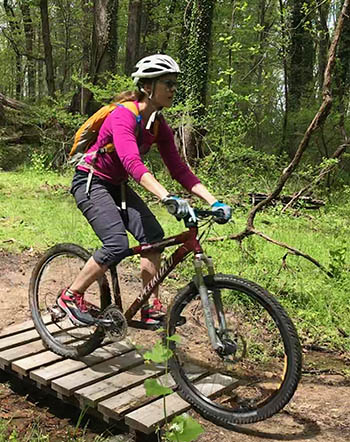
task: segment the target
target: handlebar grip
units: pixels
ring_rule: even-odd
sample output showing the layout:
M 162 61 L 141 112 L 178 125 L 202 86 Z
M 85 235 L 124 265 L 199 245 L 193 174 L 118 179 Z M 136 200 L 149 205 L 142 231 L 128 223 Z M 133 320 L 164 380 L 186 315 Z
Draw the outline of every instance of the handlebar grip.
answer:
M 166 202 L 165 204 L 168 211 L 171 215 L 175 215 L 177 213 L 178 209 L 178 203 L 176 201 L 172 201 L 170 202 Z

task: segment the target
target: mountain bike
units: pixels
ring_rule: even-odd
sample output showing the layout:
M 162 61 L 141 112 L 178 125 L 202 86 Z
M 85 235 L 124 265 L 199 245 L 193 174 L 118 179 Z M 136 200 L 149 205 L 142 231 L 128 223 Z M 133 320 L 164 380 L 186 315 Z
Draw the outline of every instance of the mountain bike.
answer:
M 231 428 L 235 425 L 257 422 L 270 417 L 282 409 L 292 397 L 297 387 L 301 374 L 301 348 L 295 327 L 280 303 L 264 289 L 255 283 L 236 276 L 215 273 L 212 259 L 203 252 L 201 241 L 218 216 L 210 211 L 195 209 L 196 221 L 187 216 L 183 220 L 188 230 L 155 243 L 139 245 L 131 249 L 134 256 L 146 251 L 162 251 L 169 246 L 178 246 L 128 308 L 123 310 L 116 266 L 110 266 L 109 273 L 93 284 L 85 294 L 93 322 L 83 327 L 73 325 L 55 302 L 64 287 L 69 286 L 91 255 L 86 250 L 76 244 L 58 244 L 47 251 L 34 268 L 30 281 L 29 298 L 32 317 L 37 330 L 47 348 L 63 356 L 76 359 L 88 354 L 101 345 L 106 336 L 115 340 L 124 339 L 128 327 L 143 328 L 152 328 L 135 319 L 135 315 L 148 300 L 156 287 L 160 285 L 176 266 L 192 253 L 194 265 L 194 275 L 190 282 L 177 293 L 168 309 L 167 318 L 164 326 L 167 336 L 177 336 L 174 340 L 164 338 L 172 353 L 169 363 L 169 369 L 177 385 L 179 394 L 207 419 L 219 425 Z M 215 387 L 220 384 L 220 394 L 214 394 Z M 174 208 L 168 207 L 169 212 L 174 214 Z

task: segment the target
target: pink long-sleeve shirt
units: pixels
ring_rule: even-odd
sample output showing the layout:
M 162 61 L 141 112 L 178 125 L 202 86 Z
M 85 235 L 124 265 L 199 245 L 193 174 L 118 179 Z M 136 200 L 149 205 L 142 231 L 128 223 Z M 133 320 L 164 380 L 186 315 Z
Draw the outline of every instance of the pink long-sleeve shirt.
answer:
M 130 110 L 121 106 L 119 106 L 109 114 L 101 126 L 96 143 L 88 149 L 85 159 L 86 163 L 91 164 L 94 152 L 112 142 L 115 148 L 111 153 L 98 153 L 94 165 L 94 174 L 116 185 L 124 181 L 130 176 L 139 183 L 143 175 L 149 171 L 142 160 L 142 155 L 146 154 L 150 149 L 152 144 L 156 143 L 161 156 L 171 175 L 175 179 L 184 187 L 190 191 L 194 185 L 201 181 L 194 175 L 186 164 L 182 160 L 176 148 L 173 133 L 163 117 L 160 117 L 159 129 L 156 138 L 150 131 L 145 129 L 143 121 L 141 119 L 139 134 L 136 140 L 136 117 Z M 89 170 L 86 166 L 81 165 L 77 167 L 81 170 Z

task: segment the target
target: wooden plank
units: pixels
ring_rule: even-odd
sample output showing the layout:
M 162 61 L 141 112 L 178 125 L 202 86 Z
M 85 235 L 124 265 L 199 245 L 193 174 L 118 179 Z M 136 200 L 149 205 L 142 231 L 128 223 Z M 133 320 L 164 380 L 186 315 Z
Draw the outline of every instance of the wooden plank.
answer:
M 97 409 L 104 415 L 114 419 L 119 420 L 128 412 L 148 403 L 155 399 L 145 395 L 147 394 L 144 385 L 140 385 L 127 391 L 102 401 L 97 405 Z M 169 373 L 162 376 L 158 379 L 161 384 L 170 388 L 174 388 L 176 384 L 171 375 Z
M 158 398 L 146 396 L 146 391 L 143 384 L 102 401 L 97 404 L 98 409 L 103 415 L 116 420 L 120 420 L 125 414 L 143 406 L 148 403 Z M 164 386 L 171 388 L 175 388 L 176 384 L 170 373 L 168 373 L 158 378 L 159 383 Z M 191 376 L 190 376 L 193 380 L 205 374 L 202 369 L 198 368 L 198 370 L 195 370 Z
M 46 348 L 43 344 L 38 334 L 37 335 L 37 340 L 25 343 L 24 344 L 8 348 L 0 352 L 0 366 L 3 370 L 7 365 L 8 366 L 14 361 L 46 350 Z M 54 332 L 54 335 L 62 333 L 62 337 L 60 339 L 64 342 L 71 341 L 74 339 L 69 335 L 64 335 L 61 330 L 56 328 L 58 327 L 53 324 L 49 326 L 48 325 L 48 329 Z M 72 329 L 72 325 L 69 320 L 65 323 L 61 324 L 67 328 L 63 330 L 68 330 Z M 21 334 L 17 336 L 19 338 L 24 335 Z M 37 333 L 34 329 L 32 333 Z
M 135 430 L 148 434 L 154 432 L 157 426 L 162 426 L 165 422 L 163 397 L 149 404 L 130 413 L 125 416 L 125 423 Z M 196 387 L 206 396 L 211 396 L 216 395 L 235 384 L 237 382 L 231 377 L 218 374 L 214 374 L 201 380 L 196 383 Z M 176 392 L 166 397 L 166 408 L 167 418 L 170 419 L 174 416 L 188 410 L 192 406 L 182 399 Z
M 50 363 L 64 359 L 63 357 L 58 355 L 51 351 L 46 349 L 42 344 L 42 350 L 47 350 L 40 353 L 36 352 L 30 352 L 30 347 L 39 347 L 41 341 L 27 344 L 26 349 L 27 356 L 22 351 L 21 357 L 13 355 L 14 357 L 11 366 L 12 370 L 24 376 L 28 375 L 28 371 L 30 371 L 49 364 Z M 77 345 L 83 342 L 72 338 L 70 335 L 65 335 L 59 342 L 67 344 L 74 342 L 76 346 Z M 20 347 L 17 347 L 11 350 L 15 353 L 15 350 Z M 0 365 L 1 363 L 1 352 L 0 354 Z M 10 351 L 8 350 L 3 353 Z
M 78 390 L 74 394 L 79 400 L 81 407 L 88 405 L 92 407 L 96 406 L 97 402 L 104 400 L 112 396 L 114 396 L 123 391 L 128 390 L 144 381 L 145 379 L 156 376 L 164 371 L 164 368 L 144 364 L 136 367 L 96 383 Z
M 33 329 L 34 329 L 34 324 L 32 320 L 33 319 L 31 319 L 24 322 L 11 325 L 2 329 L 0 332 L 0 338 L 7 336 L 9 336 L 26 331 Z M 45 315 L 43 318 L 45 324 L 47 324 L 52 321 L 50 315 Z
M 5 350 L 11 347 L 21 346 L 22 344 L 32 342 L 40 339 L 39 335 L 35 329 L 29 330 L 25 332 L 16 334 L 6 337 L 0 338 L 0 350 Z M 60 327 L 64 330 L 74 329 L 71 322 L 67 320 L 61 323 L 60 322 Z M 54 324 L 47 325 L 48 330 L 53 333 L 57 332 L 57 334 L 62 332 L 58 326 Z
M 140 354 L 133 350 L 133 351 L 127 353 L 116 357 L 80 371 L 77 373 L 73 373 L 52 381 L 51 388 L 62 395 L 71 396 L 76 390 L 108 377 L 115 373 L 123 371 L 134 366 L 142 364 L 143 358 Z
M 36 354 L 46 350 L 41 340 L 36 341 L 12 348 L 0 352 L 0 365 L 3 369 L 7 366 L 10 366 L 12 362 L 18 359 Z
M 9 336 L 25 331 L 27 331 L 34 328 L 34 324 L 32 320 L 29 320 L 22 323 L 14 324 L 5 328 L 3 328 L 0 332 L 0 338 L 7 336 Z
M 28 357 L 20 359 L 12 363 L 11 366 L 12 370 L 18 373 L 23 376 L 26 376 L 30 370 L 33 370 L 45 366 L 49 364 L 63 359 L 63 357 L 56 354 L 50 351 L 44 351 L 44 352 L 37 354 L 32 355 Z
M 121 354 L 130 351 L 133 347 L 131 344 L 123 342 L 119 342 L 99 348 L 89 355 L 83 358 L 79 361 L 68 359 L 63 360 L 46 367 L 41 368 L 30 372 L 29 377 L 33 380 L 42 385 L 49 385 L 51 381 L 57 378 L 77 371 L 112 358 L 117 354 Z

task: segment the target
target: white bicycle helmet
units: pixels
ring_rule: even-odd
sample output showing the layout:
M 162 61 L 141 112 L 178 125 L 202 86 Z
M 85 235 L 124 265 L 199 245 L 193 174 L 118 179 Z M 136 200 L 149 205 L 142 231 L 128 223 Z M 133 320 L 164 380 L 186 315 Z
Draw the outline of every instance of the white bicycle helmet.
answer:
M 165 74 L 176 73 L 180 73 L 180 69 L 177 63 L 169 56 L 161 54 L 157 54 L 149 56 L 143 58 L 135 65 L 136 71 L 131 74 L 131 77 L 134 78 L 134 83 L 137 85 L 140 79 L 147 78 L 155 78 Z

